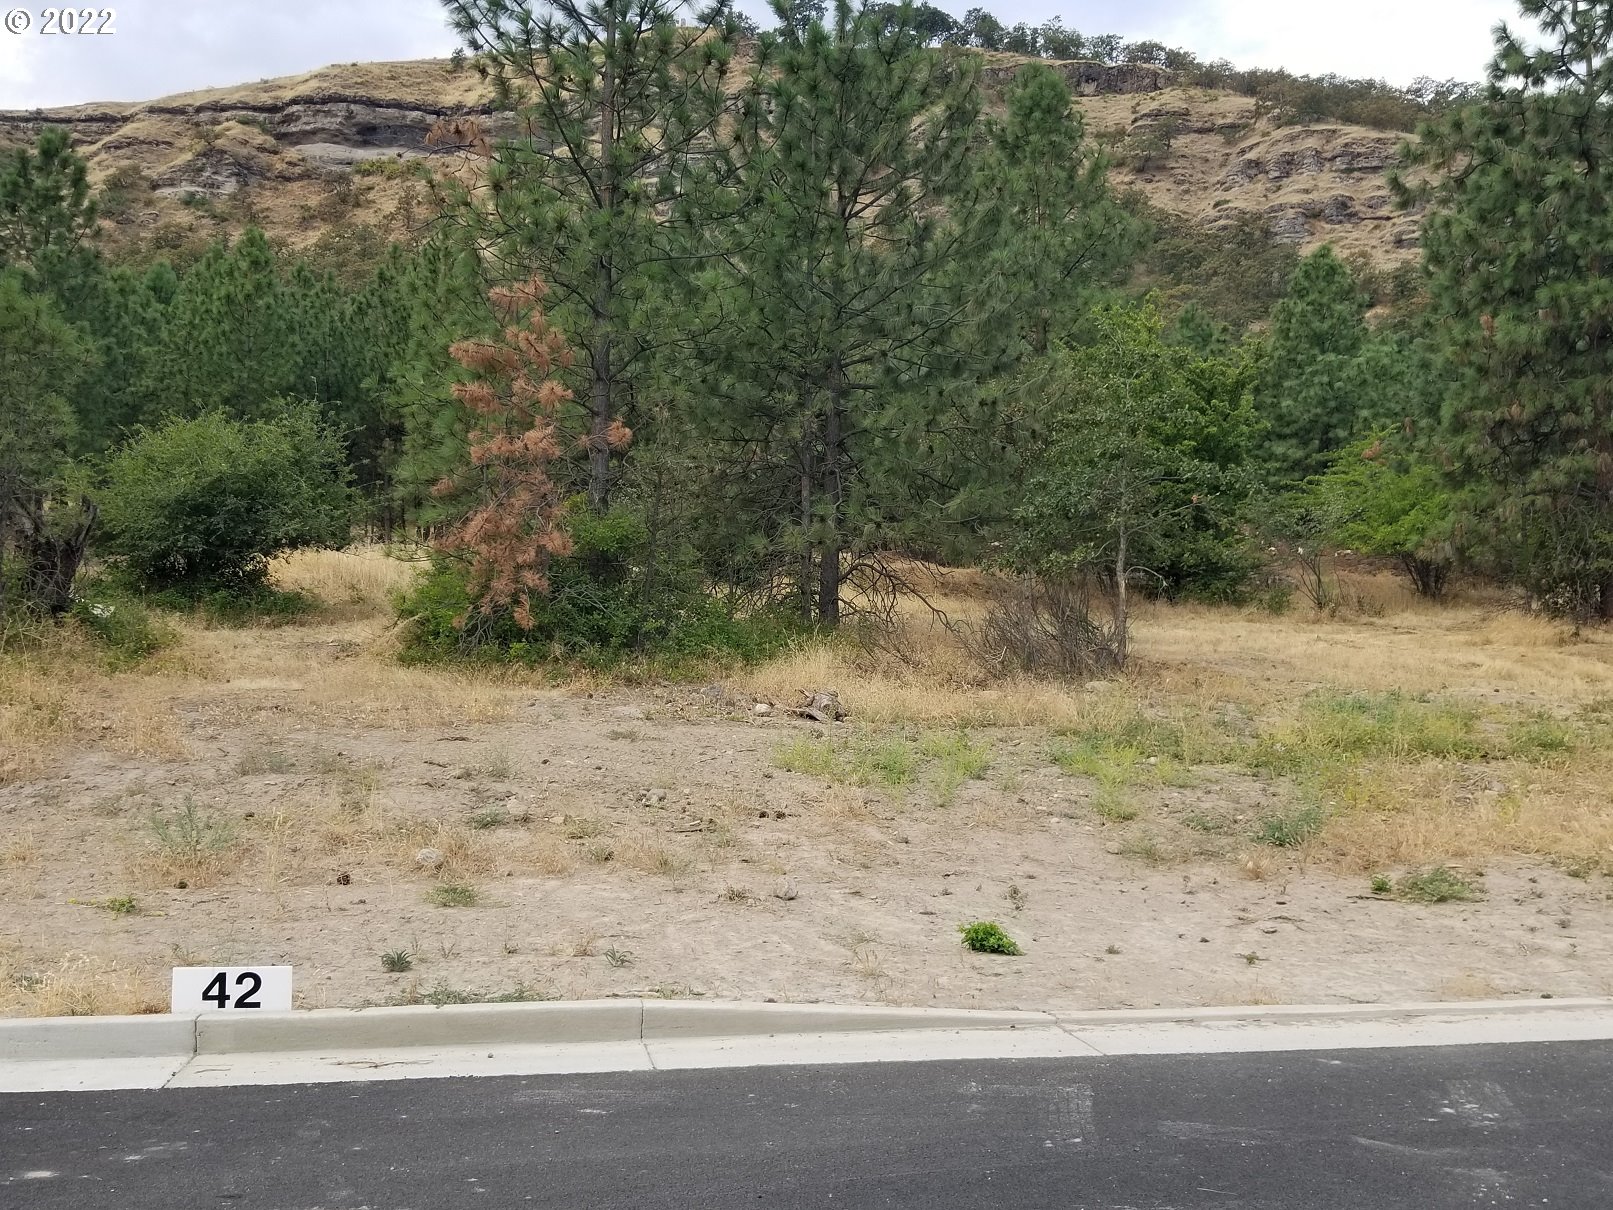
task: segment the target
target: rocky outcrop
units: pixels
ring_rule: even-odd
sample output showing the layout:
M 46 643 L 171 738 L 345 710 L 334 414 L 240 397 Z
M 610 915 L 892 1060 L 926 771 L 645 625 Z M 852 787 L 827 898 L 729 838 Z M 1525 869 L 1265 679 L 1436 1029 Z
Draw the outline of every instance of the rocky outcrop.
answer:
M 1223 180 L 1226 187 L 1247 185 L 1262 179 L 1269 183 L 1278 183 L 1300 175 L 1326 173 L 1349 174 L 1381 174 L 1399 164 L 1398 148 L 1403 136 L 1350 133 L 1335 127 L 1315 128 L 1286 127 L 1280 142 L 1284 144 L 1294 143 L 1294 132 L 1303 132 L 1308 141 L 1301 145 L 1273 145 L 1279 139 L 1242 147 Z
M 311 92 L 291 100 L 243 104 L 222 100 L 185 104 L 154 102 L 115 111 L 93 108 L 50 111 L 0 111 L 0 135 L 11 135 L 10 142 L 31 141 L 47 125 L 69 129 L 76 143 L 101 143 L 110 150 L 122 130 L 133 123 L 161 117 L 200 127 L 236 122 L 256 126 L 287 146 L 322 144 L 361 147 L 424 149 L 425 134 L 440 119 L 474 117 L 494 134 L 513 129 L 514 119 L 489 105 L 427 107 L 391 102 L 352 94 Z

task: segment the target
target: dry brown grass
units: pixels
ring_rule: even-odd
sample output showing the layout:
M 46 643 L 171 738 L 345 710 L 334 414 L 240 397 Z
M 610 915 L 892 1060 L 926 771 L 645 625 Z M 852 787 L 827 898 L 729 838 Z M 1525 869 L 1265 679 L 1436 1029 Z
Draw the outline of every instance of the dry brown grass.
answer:
M 160 1013 L 167 1011 L 167 999 L 157 971 L 80 953 L 60 954 L 50 958 L 34 958 L 17 951 L 0 949 L 0 1016 L 77 1016 L 111 1014 L 124 1015 Z
M 421 559 L 392 554 L 382 545 L 349 547 L 340 551 L 299 551 L 282 557 L 271 564 L 271 579 L 282 590 L 302 592 L 317 598 L 329 606 L 359 606 L 363 616 L 385 613 L 394 594 L 406 590 L 420 574 L 424 563 Z

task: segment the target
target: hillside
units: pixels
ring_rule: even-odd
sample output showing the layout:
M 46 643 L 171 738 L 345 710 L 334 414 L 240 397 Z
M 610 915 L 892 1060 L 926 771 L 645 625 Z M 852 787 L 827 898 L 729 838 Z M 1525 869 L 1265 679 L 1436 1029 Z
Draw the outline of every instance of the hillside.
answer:
M 331 66 L 301 75 L 135 103 L 96 104 L 37 111 L 0 111 L 0 149 L 31 141 L 43 125 L 68 125 L 98 184 L 111 189 L 103 209 L 110 243 L 152 251 L 181 251 L 254 221 L 292 247 L 305 248 L 324 235 L 368 226 L 385 235 L 403 234 L 417 212 L 418 186 L 408 175 L 371 161 L 400 161 L 426 154 L 425 134 L 440 117 L 476 116 L 495 129 L 500 125 L 483 82 L 470 69 L 453 70 L 445 59 Z M 1249 212 L 1263 216 L 1275 238 L 1308 249 L 1325 242 L 1389 265 L 1409 258 L 1418 238 L 1416 219 L 1393 211 L 1384 177 L 1401 135 L 1345 125 L 1279 126 L 1259 117 L 1252 99 L 1204 89 L 1173 87 L 1170 72 L 1152 67 L 1065 62 L 1052 64 L 1068 76 L 1091 133 L 1121 146 L 1166 124 L 1173 130 L 1170 150 L 1142 169 L 1121 162 L 1113 172 L 1117 186 L 1138 188 L 1156 205 L 1213 227 Z M 995 98 L 1025 59 L 991 53 L 984 72 L 988 91 Z

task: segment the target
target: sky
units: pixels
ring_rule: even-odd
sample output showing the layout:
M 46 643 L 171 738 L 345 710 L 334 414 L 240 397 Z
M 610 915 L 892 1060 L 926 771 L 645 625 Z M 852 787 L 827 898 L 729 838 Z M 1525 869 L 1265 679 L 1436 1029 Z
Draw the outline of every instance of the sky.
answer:
M 112 33 L 70 36 L 42 34 L 42 0 L 0 0 L 0 7 L 27 12 L 31 28 L 19 34 L 0 27 L 0 108 L 47 107 L 97 101 L 138 101 L 200 88 L 225 86 L 304 71 L 337 62 L 445 56 L 456 46 L 437 0 L 113 0 Z M 978 3 L 1009 25 L 1021 20 L 1037 24 L 1057 14 L 1067 27 L 1089 34 L 1112 33 L 1184 47 L 1207 59 L 1225 57 L 1242 66 L 1285 67 L 1295 72 L 1373 77 L 1404 85 L 1419 76 L 1480 80 L 1491 54 L 1493 25 L 1516 17 L 1514 0 L 1340 0 L 1329 4 L 1291 0 L 945 0 L 939 6 L 957 14 Z M 742 8 L 761 19 L 768 16 L 764 0 L 740 0 Z

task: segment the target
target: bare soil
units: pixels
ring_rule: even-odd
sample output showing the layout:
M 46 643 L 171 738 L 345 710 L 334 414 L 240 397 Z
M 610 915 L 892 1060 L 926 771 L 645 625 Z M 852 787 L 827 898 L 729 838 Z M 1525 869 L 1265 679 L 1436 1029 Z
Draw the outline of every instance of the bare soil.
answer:
M 1606 877 L 1580 878 L 1514 857 L 1465 867 L 1487 892 L 1482 902 L 1421 905 L 1370 895 L 1367 879 L 1251 843 L 1245 825 L 1268 805 L 1270 787 L 1229 769 L 1147 792 L 1154 816 L 1224 821 L 1192 851 L 1141 852 L 1090 808 L 1096 787 L 1049 762 L 1045 727 L 974 728 L 991 746 L 990 766 L 945 804 L 923 767 L 907 785 L 860 787 L 780 768 L 779 748 L 801 737 L 859 735 L 857 684 L 838 685 L 854 719 L 834 726 L 754 711 L 752 696 L 719 686 L 593 693 L 506 685 L 477 722 L 328 705 L 350 668 L 357 686 L 375 628 L 328 622 L 243 636 L 286 674 L 177 681 L 162 708 L 169 741 L 130 756 L 107 744 L 79 744 L 0 789 L 0 971 L 9 978 L 0 1011 L 52 1011 L 18 990 L 78 980 L 68 1011 L 164 1011 L 167 968 L 180 963 L 292 963 L 300 1006 L 315 1007 L 498 995 L 577 997 L 652 995 L 979 1007 L 1076 1008 L 1594 995 L 1613 994 L 1613 909 Z M 959 924 L 996 919 L 1025 949 L 1020 958 L 972 954 L 960 945 Z M 436 907 L 427 897 L 442 885 L 473 888 L 474 906 Z M 408 950 L 411 970 L 383 971 L 383 952 Z

